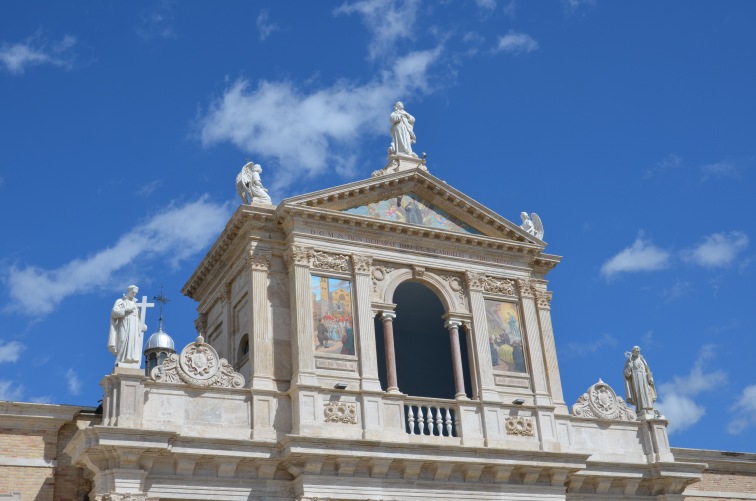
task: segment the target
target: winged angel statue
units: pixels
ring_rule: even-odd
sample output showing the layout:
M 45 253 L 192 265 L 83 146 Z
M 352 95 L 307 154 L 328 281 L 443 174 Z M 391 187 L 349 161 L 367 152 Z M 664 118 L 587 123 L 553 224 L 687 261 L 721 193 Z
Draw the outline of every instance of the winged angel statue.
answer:
M 271 204 L 271 199 L 261 182 L 260 172 L 262 172 L 261 165 L 249 162 L 243 166 L 241 172 L 237 175 L 236 182 L 236 188 L 237 192 L 244 204 L 250 204 L 254 202 L 259 203 Z
M 521 216 L 522 222 L 521 228 L 527 232 L 537 238 L 542 240 L 544 235 L 544 228 L 541 219 L 534 211 L 529 217 L 527 212 L 521 212 Z

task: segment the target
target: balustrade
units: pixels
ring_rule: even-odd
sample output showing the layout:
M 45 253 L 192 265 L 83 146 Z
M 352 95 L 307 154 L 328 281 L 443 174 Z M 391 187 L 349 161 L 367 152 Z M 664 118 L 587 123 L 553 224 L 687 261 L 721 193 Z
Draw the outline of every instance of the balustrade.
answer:
M 408 434 L 444 437 L 458 437 L 458 432 L 457 412 L 453 402 L 441 402 L 437 400 L 429 399 L 413 399 L 413 401 L 407 401 L 404 406 L 406 421 L 406 425 L 405 429 Z

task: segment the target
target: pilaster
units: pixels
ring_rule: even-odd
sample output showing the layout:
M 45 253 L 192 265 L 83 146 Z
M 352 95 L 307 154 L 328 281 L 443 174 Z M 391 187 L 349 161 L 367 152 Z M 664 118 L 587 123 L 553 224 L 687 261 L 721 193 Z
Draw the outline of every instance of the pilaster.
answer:
M 315 372 L 313 330 L 310 275 L 310 265 L 308 249 L 298 245 L 292 245 L 285 253 L 284 258 L 289 268 L 290 282 L 290 295 L 292 335 L 292 355 L 293 371 L 292 384 L 310 385 L 314 386 L 319 383 Z
M 476 352 L 478 363 L 474 365 L 480 383 L 479 398 L 484 401 L 499 401 L 500 399 L 494 383 L 493 366 L 488 339 L 487 324 L 482 284 L 477 273 L 467 272 L 466 279 L 471 310 L 473 319 L 471 325 L 474 348 Z
M 524 323 L 528 349 L 530 355 L 529 360 L 535 392 L 535 401 L 536 405 L 552 405 L 548 390 L 544 362 L 543 350 L 541 340 L 541 335 L 539 327 L 538 315 L 534 299 L 535 297 L 529 280 L 521 279 L 517 281 L 520 298 L 524 315 Z
M 271 258 L 271 250 L 252 245 L 247 258 L 246 265 L 249 277 L 251 296 L 251 319 L 250 348 L 252 360 L 252 375 L 250 384 L 253 389 L 274 390 L 273 375 L 273 335 L 269 319 L 268 282 L 268 274 Z
M 538 311 L 539 324 L 544 353 L 544 360 L 548 385 L 552 401 L 556 408 L 555 412 L 566 415 L 569 413 L 564 399 L 558 363 L 554 336 L 550 312 L 550 305 L 552 297 L 552 292 L 545 290 L 545 285 L 541 286 L 537 285 L 534 292 Z
M 368 391 L 381 391 L 378 370 L 374 323 L 371 307 L 372 278 L 371 277 L 372 257 L 353 254 L 352 261 L 354 273 L 355 297 L 355 303 L 354 307 L 356 312 L 353 316 L 357 323 L 356 327 L 361 375 L 361 389 Z

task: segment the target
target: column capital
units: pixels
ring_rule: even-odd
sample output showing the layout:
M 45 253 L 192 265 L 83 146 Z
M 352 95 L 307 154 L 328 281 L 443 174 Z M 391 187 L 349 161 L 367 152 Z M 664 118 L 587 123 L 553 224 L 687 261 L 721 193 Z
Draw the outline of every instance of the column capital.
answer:
M 219 295 L 220 300 L 224 303 L 228 303 L 231 300 L 232 284 L 229 282 L 222 284 L 220 288 Z
M 246 259 L 246 263 L 247 270 L 252 271 L 257 270 L 262 271 L 266 271 L 269 269 L 272 256 L 272 252 L 268 249 L 265 249 L 256 247 L 251 249 Z
M 531 282 L 529 279 L 518 279 L 517 284 L 521 298 L 534 298 L 534 295 Z
M 355 274 L 370 274 L 373 260 L 373 256 L 368 256 L 356 254 L 351 254 L 352 263 Z
M 538 308 L 541 309 L 550 310 L 550 305 L 552 298 L 553 293 L 550 291 L 540 291 L 536 290 L 535 295 L 537 303 Z
M 463 320 L 453 319 L 449 318 L 444 324 L 444 328 L 445 327 L 448 329 L 452 328 L 456 328 L 459 329 L 463 324 Z
M 310 249 L 300 245 L 292 245 L 284 254 L 284 259 L 288 266 L 292 266 L 296 265 L 308 267 L 310 266 L 310 258 L 309 253 Z
M 390 320 L 393 321 L 393 319 L 397 316 L 395 312 L 391 311 L 383 311 L 379 313 L 382 321 Z
M 468 289 L 472 291 L 483 291 L 484 287 L 485 274 L 476 272 L 466 271 L 465 274 L 465 281 L 466 279 Z

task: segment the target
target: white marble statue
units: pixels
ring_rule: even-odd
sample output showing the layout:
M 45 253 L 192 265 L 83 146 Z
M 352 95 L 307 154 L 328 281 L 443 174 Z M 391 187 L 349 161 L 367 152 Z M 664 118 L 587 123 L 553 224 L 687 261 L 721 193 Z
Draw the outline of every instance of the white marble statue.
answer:
M 111 312 L 108 342 L 108 348 L 116 357 L 116 366 L 123 367 L 140 368 L 141 362 L 143 342 L 143 334 L 147 329 L 135 299 L 138 289 L 137 285 L 130 285 L 123 297 L 115 302 Z
M 651 371 L 647 363 L 641 354 L 639 346 L 634 346 L 631 352 L 625 352 L 627 359 L 625 364 L 624 371 L 626 394 L 626 402 L 636 405 L 636 411 L 638 415 L 642 415 L 647 411 L 652 411 L 657 396 Z
M 391 134 L 392 142 L 388 152 L 391 155 L 399 154 L 414 157 L 418 157 L 412 150 L 412 145 L 416 140 L 414 129 L 415 118 L 404 110 L 404 106 L 401 102 L 397 102 L 394 106 L 394 111 L 390 114 L 391 128 Z
M 249 162 L 243 166 L 241 172 L 237 175 L 236 182 L 236 189 L 244 204 L 259 203 L 272 204 L 271 199 L 267 192 L 268 190 L 262 186 L 260 174 L 262 171 L 261 165 Z
M 521 216 L 522 222 L 521 228 L 527 232 L 537 238 L 542 240 L 544 235 L 544 230 L 542 222 L 540 218 L 536 213 L 532 213 L 530 217 L 526 212 L 521 212 Z

